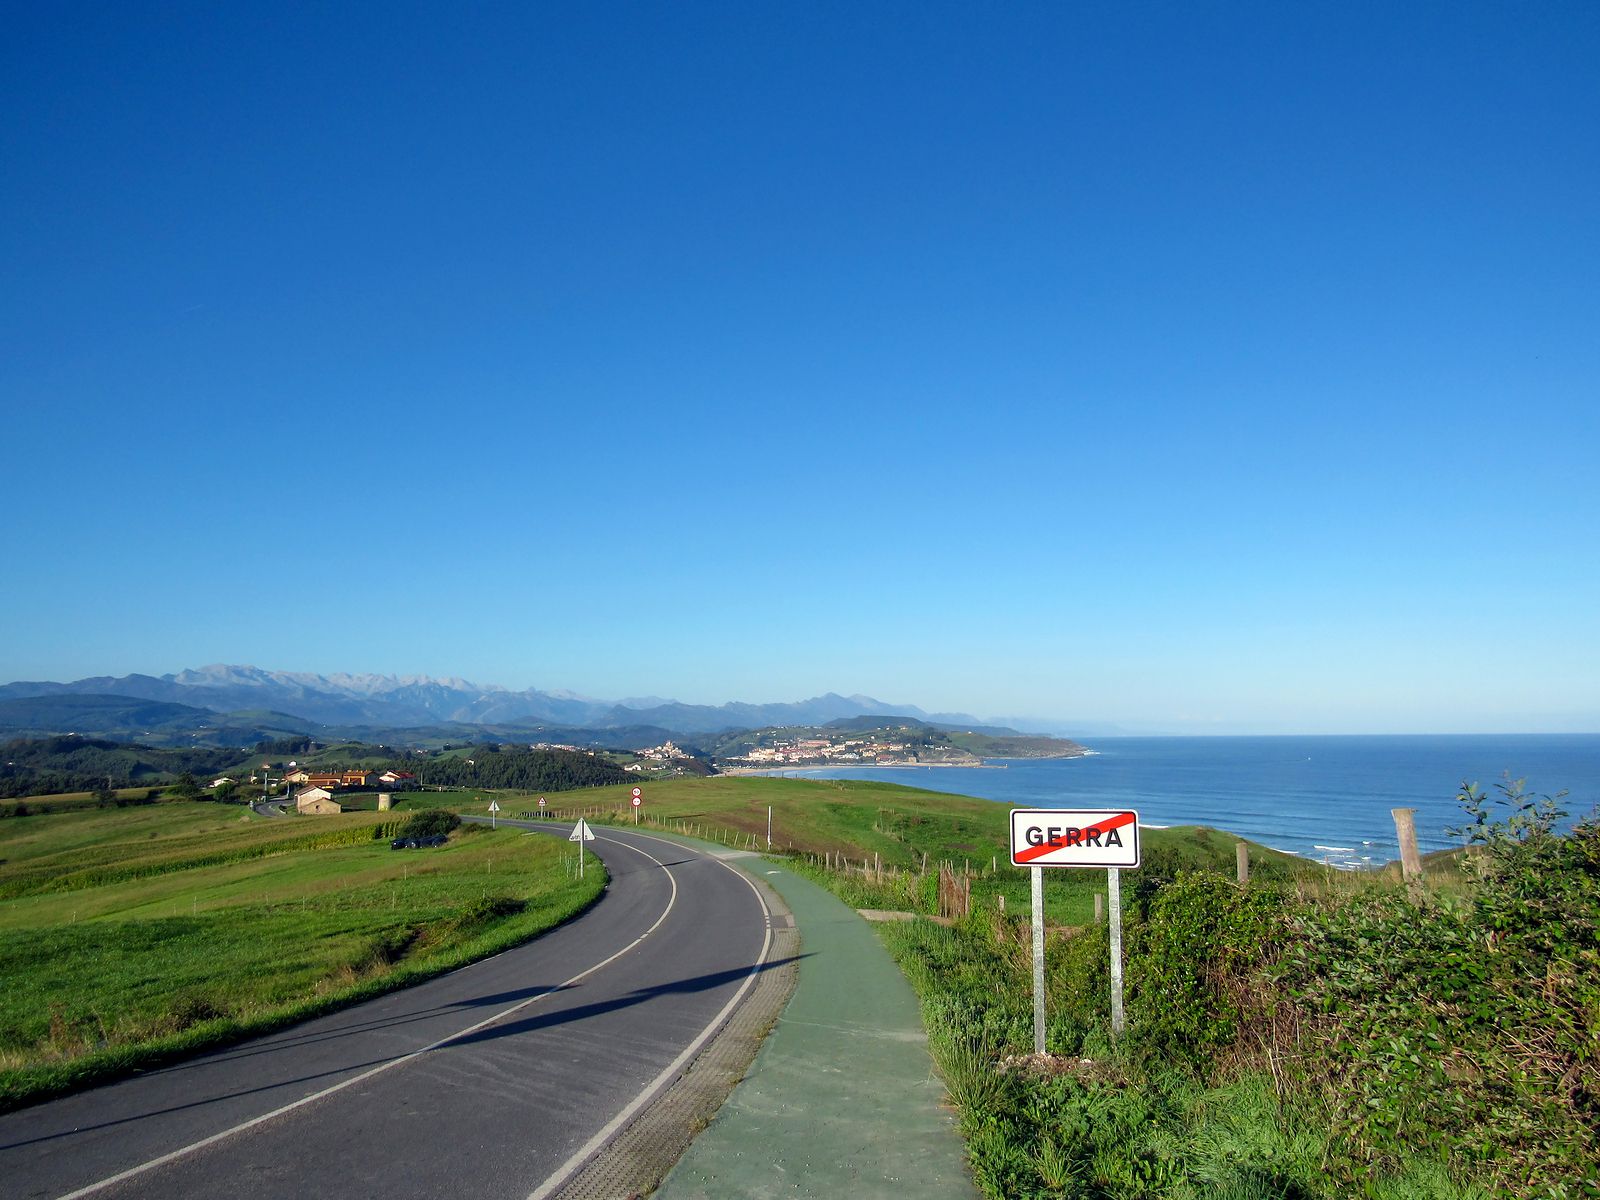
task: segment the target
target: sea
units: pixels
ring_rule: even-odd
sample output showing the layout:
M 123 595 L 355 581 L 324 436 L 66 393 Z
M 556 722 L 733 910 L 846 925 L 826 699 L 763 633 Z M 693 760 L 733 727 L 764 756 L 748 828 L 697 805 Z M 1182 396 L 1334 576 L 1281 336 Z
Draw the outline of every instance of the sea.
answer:
M 783 769 L 765 774 L 816 778 L 869 779 L 994 800 L 1008 806 L 1136 810 L 1142 826 L 1205 825 L 1345 870 L 1378 866 L 1399 857 L 1392 808 L 1414 808 L 1419 846 L 1424 853 L 1463 844 L 1451 831 L 1468 820 L 1457 798 L 1463 783 L 1476 782 L 1493 797 L 1498 784 L 1521 779 L 1531 793 L 1554 795 L 1562 791 L 1567 827 L 1600 805 L 1600 734 L 1542 735 L 1179 737 L 1119 737 L 1093 740 L 1088 756 L 1070 759 L 996 759 L 981 767 L 835 767 Z

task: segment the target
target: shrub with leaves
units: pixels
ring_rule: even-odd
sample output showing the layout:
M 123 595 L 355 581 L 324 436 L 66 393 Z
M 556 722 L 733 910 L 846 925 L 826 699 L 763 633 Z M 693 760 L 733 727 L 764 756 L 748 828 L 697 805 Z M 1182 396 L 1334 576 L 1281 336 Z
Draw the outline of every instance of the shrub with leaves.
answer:
M 461 825 L 460 817 L 455 813 L 445 809 L 429 809 L 417 813 L 408 820 L 400 832 L 402 837 L 417 838 L 447 835 Z
M 1277 933 L 1283 902 L 1275 891 L 1240 887 L 1231 880 L 1214 872 L 1181 872 L 1149 900 L 1148 918 L 1130 929 L 1128 964 L 1130 1039 L 1137 1051 L 1155 1060 L 1202 1069 L 1239 1039 L 1244 1012 L 1256 1004 L 1262 965 L 1276 956 Z
M 1505 1194 L 1600 1197 L 1600 949 L 1595 942 L 1600 895 L 1600 826 L 1588 820 L 1564 836 L 1556 828 L 1564 814 L 1550 797 L 1530 797 L 1519 782 L 1502 784 L 1499 805 L 1510 814 L 1497 819 L 1481 791 L 1468 785 L 1459 796 L 1468 813 L 1470 896 L 1418 904 L 1392 890 L 1304 912 L 1278 978 L 1302 1004 L 1308 1023 L 1298 1070 L 1304 1083 L 1319 1091 L 1349 1146 L 1345 1175 L 1353 1180 L 1363 1164 L 1393 1163 L 1402 1152 L 1426 1152 L 1451 1161 Z

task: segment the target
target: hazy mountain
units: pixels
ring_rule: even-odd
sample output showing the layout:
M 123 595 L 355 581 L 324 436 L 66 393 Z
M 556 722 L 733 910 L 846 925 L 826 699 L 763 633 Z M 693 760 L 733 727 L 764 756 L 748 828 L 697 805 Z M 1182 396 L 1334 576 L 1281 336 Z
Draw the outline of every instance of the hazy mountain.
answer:
M 85 693 L 57 693 L 0 699 L 0 739 L 76 734 L 89 739 L 108 738 L 150 745 L 182 745 L 241 746 L 310 730 L 315 723 L 271 711 L 219 712 L 202 707 L 136 697 Z
M 953 724 L 975 724 L 977 719 L 965 714 L 929 714 L 913 705 L 894 705 L 861 695 L 845 697 L 832 693 L 793 703 L 692 705 L 652 697 L 622 702 L 597 701 L 567 692 L 517 691 L 452 678 L 277 672 L 254 667 L 219 664 L 162 676 L 93 677 L 68 683 L 18 682 L 0 685 L 0 701 L 64 695 L 118 697 L 188 706 L 217 713 L 272 711 L 327 725 L 402 727 L 454 723 L 488 725 L 540 723 L 594 729 L 649 726 L 685 733 L 791 725 L 818 725 L 846 717 L 889 714 Z

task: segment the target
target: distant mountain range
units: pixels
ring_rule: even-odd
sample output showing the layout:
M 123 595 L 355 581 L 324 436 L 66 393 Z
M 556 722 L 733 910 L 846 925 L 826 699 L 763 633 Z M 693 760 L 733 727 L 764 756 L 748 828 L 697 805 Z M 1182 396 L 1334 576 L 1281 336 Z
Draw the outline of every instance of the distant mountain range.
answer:
M 452 678 L 277 672 L 249 666 L 216 665 L 160 676 L 91 677 L 70 682 L 16 682 L 0 685 L 0 733 L 70 732 L 82 726 L 126 732 L 157 728 L 169 731 L 186 723 L 239 731 L 296 729 L 311 725 L 397 729 L 442 725 L 505 726 L 545 725 L 592 730 L 653 727 L 687 735 L 776 726 L 811 726 L 859 716 L 905 716 L 932 723 L 976 726 L 979 719 L 964 713 L 931 714 L 913 705 L 890 704 L 863 695 L 843 696 L 832 693 L 793 703 L 693 705 L 653 697 L 628 701 L 600 701 L 565 692 L 519 691 Z M 206 713 L 228 716 L 205 720 Z

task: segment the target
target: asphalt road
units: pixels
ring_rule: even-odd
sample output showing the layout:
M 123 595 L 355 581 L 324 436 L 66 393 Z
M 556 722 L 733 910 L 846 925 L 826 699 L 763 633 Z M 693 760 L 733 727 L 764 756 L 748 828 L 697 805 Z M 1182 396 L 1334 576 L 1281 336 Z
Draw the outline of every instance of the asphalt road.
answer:
M 605 861 L 613 879 L 603 900 L 578 919 L 522 947 L 406 990 L 169 1068 L 0 1117 L 0 1197 L 212 1197 L 234 1193 L 256 1197 L 526 1197 L 548 1194 L 675 1077 L 764 966 L 771 935 L 765 901 L 746 877 L 710 857 L 646 835 L 608 828 L 587 845 Z

